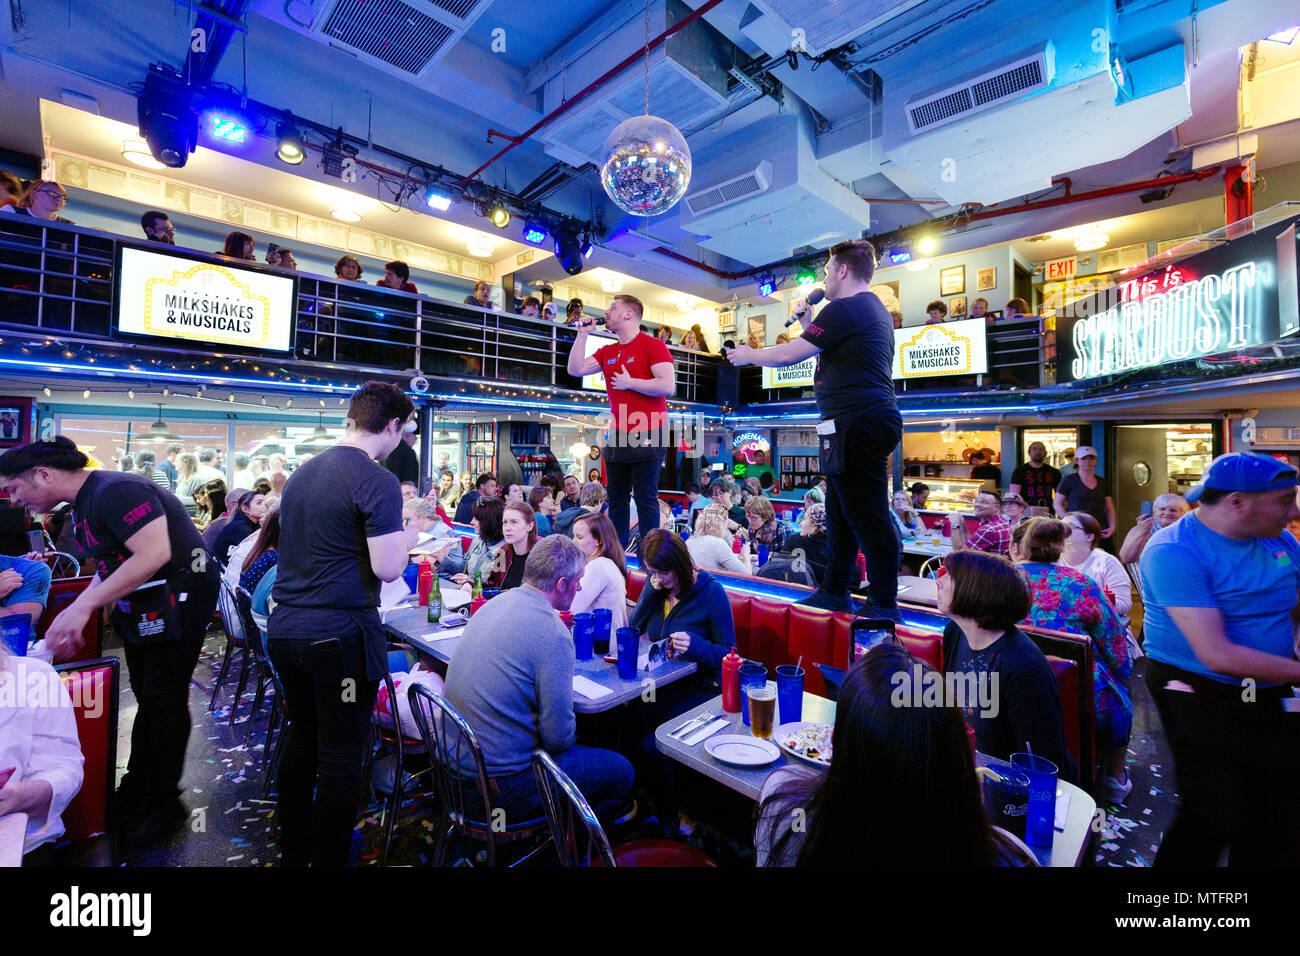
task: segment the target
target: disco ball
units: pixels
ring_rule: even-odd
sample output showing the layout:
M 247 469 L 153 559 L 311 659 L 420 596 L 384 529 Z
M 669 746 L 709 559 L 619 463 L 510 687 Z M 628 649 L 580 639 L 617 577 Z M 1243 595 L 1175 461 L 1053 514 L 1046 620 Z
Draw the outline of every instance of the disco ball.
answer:
M 635 215 L 650 217 L 667 211 L 681 199 L 689 184 L 691 173 L 691 155 L 685 139 L 672 124 L 655 116 L 636 116 L 621 122 L 610 134 L 602 149 L 601 177 L 604 190 L 621 209 Z

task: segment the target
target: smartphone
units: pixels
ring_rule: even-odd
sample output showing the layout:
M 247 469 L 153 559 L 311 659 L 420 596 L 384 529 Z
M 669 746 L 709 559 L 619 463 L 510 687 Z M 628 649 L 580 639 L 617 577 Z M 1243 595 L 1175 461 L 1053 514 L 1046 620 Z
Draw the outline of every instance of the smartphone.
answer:
M 887 619 L 859 619 L 854 620 L 851 626 L 852 641 L 851 645 L 852 651 L 851 664 L 863 657 L 871 648 L 884 643 L 897 644 L 897 640 L 894 621 Z
M 1150 516 L 1153 512 L 1153 502 L 1148 500 L 1141 503 L 1140 510 L 1140 516 Z
M 267 248 L 266 255 L 266 261 L 269 263 L 279 250 L 278 244 L 270 243 Z
M 45 552 L 45 544 L 44 533 L 40 530 L 33 530 L 27 532 L 28 543 L 30 552 Z

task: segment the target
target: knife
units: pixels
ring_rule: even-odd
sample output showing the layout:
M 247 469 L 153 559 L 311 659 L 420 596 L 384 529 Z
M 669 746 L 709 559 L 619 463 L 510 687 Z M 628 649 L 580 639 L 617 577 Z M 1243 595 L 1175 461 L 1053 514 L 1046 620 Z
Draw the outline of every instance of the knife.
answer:
M 686 722 L 668 734 L 669 738 L 679 738 L 690 730 L 696 729 L 706 721 L 714 719 L 715 715 L 710 712 L 705 712 Z

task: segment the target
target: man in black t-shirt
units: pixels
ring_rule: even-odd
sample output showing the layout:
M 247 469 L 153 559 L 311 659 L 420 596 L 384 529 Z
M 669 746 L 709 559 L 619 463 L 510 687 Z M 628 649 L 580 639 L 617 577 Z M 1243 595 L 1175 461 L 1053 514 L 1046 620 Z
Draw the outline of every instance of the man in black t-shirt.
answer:
M 364 754 L 378 683 L 387 669 L 385 636 L 378 612 L 380 583 L 400 578 L 419 533 L 414 524 L 404 529 L 399 479 L 377 463 L 395 450 L 405 429 L 414 429 L 413 404 L 397 385 L 369 381 L 352 396 L 343 439 L 296 469 L 285 486 L 280 506 L 279 564 L 272 595 L 276 604 L 268 622 L 269 655 L 281 679 L 291 724 L 279 779 L 282 865 L 346 866 L 360 797 Z
M 1021 464 L 1013 471 L 1010 481 L 1009 491 L 1023 497 L 1029 507 L 1051 507 L 1056 488 L 1061 484 L 1062 473 L 1052 466 L 1046 464 L 1047 450 L 1042 442 L 1034 441 L 1026 449 L 1030 460 Z
M 412 447 L 417 439 L 414 432 L 405 432 L 402 440 L 390 455 L 383 460 L 383 466 L 397 477 L 399 482 L 410 482 L 415 484 L 418 490 L 421 483 L 420 466 L 417 454 Z
M 989 463 L 982 451 L 974 451 L 970 457 L 971 467 L 970 478 L 986 481 L 992 480 L 996 488 L 1001 486 L 1001 469 Z
M 854 610 L 848 588 L 859 547 L 866 558 L 869 602 L 862 613 L 902 621 L 897 606 L 898 537 L 889 512 L 889 457 L 900 441 L 902 429 L 892 378 L 894 335 L 892 317 L 869 287 L 877 263 L 873 246 L 864 240 L 852 240 L 832 245 L 826 269 L 825 295 L 829 302 L 811 323 L 805 317 L 809 310 L 806 300 L 795 307 L 805 326 L 802 337 L 765 349 L 738 347 L 726 352 L 733 365 L 787 366 L 818 356 L 813 389 L 822 420 L 818 427 L 821 450 L 821 470 L 827 477 L 828 568 L 822 587 L 801 603 L 833 610 Z
M 62 436 L 14 448 L 0 457 L 0 483 L 17 503 L 44 514 L 61 502 L 73 502 L 72 522 L 80 553 L 94 561 L 96 573 L 89 586 L 52 621 L 45 634 L 47 646 L 58 658 L 72 655 L 83 645 L 86 623 L 103 607 L 112 607 L 111 621 L 124 643 L 127 668 L 137 707 L 133 726 L 128 769 L 117 791 L 115 822 L 122 854 L 130 855 L 188 818 L 179 787 L 190 729 L 189 685 L 218 596 L 217 566 L 208 559 L 200 536 L 179 498 L 142 475 L 86 469 L 88 460 L 72 441 Z

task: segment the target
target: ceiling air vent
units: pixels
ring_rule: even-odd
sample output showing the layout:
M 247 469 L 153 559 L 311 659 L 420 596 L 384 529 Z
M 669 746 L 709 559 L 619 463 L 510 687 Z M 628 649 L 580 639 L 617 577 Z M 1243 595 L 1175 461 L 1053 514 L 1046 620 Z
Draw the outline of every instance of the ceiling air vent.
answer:
M 391 73 L 408 78 L 419 78 L 446 53 L 490 4 L 492 0 L 386 0 L 382 4 L 369 0 L 327 0 L 314 21 L 312 32 L 339 48 L 354 54 Z
M 692 215 L 698 217 L 704 213 L 765 192 L 770 188 L 772 165 L 770 161 L 764 160 L 752 170 L 742 175 L 687 195 L 684 200 Z
M 914 134 L 1046 87 L 1051 80 L 1044 51 L 988 73 L 970 79 L 960 84 L 908 102 L 905 107 L 909 125 Z

